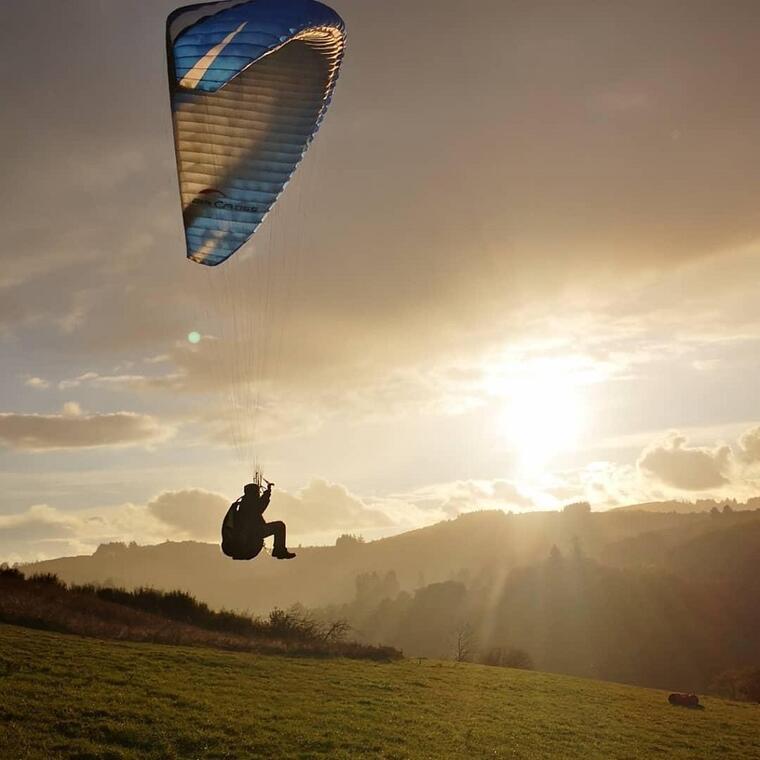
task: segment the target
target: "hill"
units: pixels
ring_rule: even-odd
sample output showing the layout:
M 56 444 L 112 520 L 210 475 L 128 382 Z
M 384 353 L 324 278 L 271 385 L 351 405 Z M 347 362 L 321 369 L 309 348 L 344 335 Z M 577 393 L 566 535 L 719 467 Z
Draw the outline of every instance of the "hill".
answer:
M 112 544 L 100 547 L 92 557 L 67 558 L 28 566 L 27 572 L 54 572 L 67 582 L 94 582 L 131 588 L 145 586 L 186 591 L 215 609 L 252 610 L 258 614 L 300 603 L 324 624 L 345 619 L 361 644 L 393 646 L 411 657 L 453 658 L 459 638 L 467 631 L 470 659 L 486 662 L 516 648 L 540 670 L 681 691 L 710 689 L 732 670 L 760 667 L 756 642 L 760 637 L 760 616 L 756 604 L 760 588 L 760 511 L 734 510 L 687 514 L 634 511 L 592 513 L 586 504 L 576 504 L 562 511 L 512 515 L 498 511 L 472 513 L 422 529 L 367 544 L 345 536 L 334 547 L 303 548 L 295 561 L 283 564 L 265 557 L 246 564 L 224 559 L 216 545 L 173 543 L 147 547 Z
M 760 497 L 752 497 L 745 503 L 738 502 L 734 499 L 723 500 L 701 499 L 694 501 L 670 500 L 666 501 L 641 503 L 613 508 L 609 511 L 641 511 L 661 513 L 679 513 L 683 514 L 708 512 L 713 509 L 722 510 L 728 505 L 730 510 L 741 511 L 760 509 Z
M 106 642 L 0 625 L 1 756 L 22 760 L 82 757 L 138 758 L 234 758 L 238 757 L 317 758 L 426 758 L 493 757 L 534 759 L 557 758 L 714 758 L 743 760 L 760 756 L 758 733 L 759 706 L 706 698 L 701 712 L 669 706 L 664 692 L 558 676 L 473 665 L 420 661 L 386 663 L 278 657 L 123 642 Z M 30 709 L 30 705 L 45 705 L 45 710 Z
M 411 592 L 432 583 L 483 577 L 504 578 L 513 569 L 543 561 L 554 545 L 567 554 L 580 545 L 585 555 L 608 565 L 635 567 L 664 566 L 680 546 L 700 536 L 760 523 L 760 511 L 739 511 L 729 514 L 692 513 L 688 514 L 623 511 L 592 513 L 567 508 L 564 512 L 509 514 L 499 511 L 472 512 L 452 520 L 366 544 L 343 537 L 335 546 L 298 548 L 298 559 L 285 564 L 263 556 L 252 562 L 234 562 L 223 556 L 217 545 L 192 542 L 170 542 L 155 546 L 126 545 L 118 543 L 102 545 L 93 555 L 44 561 L 26 566 L 27 573 L 52 573 L 68 583 L 96 583 L 127 588 L 148 586 L 169 590 L 183 590 L 214 607 L 265 613 L 276 606 L 287 607 L 298 602 L 311 608 L 347 602 L 354 597 L 357 577 L 365 573 L 394 574 L 400 591 Z

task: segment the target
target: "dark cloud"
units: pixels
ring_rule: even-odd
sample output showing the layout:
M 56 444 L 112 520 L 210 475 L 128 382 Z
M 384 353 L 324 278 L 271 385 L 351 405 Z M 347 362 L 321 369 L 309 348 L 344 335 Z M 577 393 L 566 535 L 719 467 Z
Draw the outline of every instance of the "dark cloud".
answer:
M 85 0 L 65 13 L 38 3 L 14 4 L 2 30 L 7 71 L 16 71 L 28 29 L 48 52 L 50 65 L 44 77 L 21 71 L 6 80 L 6 145 L 21 143 L 5 164 L 14 193 L 7 226 L 22 268 L 0 300 L 7 328 L 46 323 L 67 336 L 60 349 L 101 354 L 162 349 L 218 306 L 221 317 L 235 303 L 241 322 L 265 328 L 255 310 L 267 290 L 268 320 L 283 379 L 329 381 L 426 356 L 509 334 L 512 317 L 529 302 L 544 301 L 568 286 L 587 287 L 595 281 L 670 265 L 758 237 L 760 193 L 748 169 L 760 162 L 755 135 L 760 109 L 752 84 L 760 75 L 753 4 L 693 2 L 687 15 L 668 3 L 574 3 L 571 14 L 551 3 L 477 2 L 464 14 L 454 1 L 336 3 L 351 29 L 351 45 L 331 111 L 312 153 L 248 252 L 216 274 L 183 261 L 161 33 L 171 0 L 132 10 Z M 406 19 L 389 34 L 389 18 Z
M 199 489 L 163 492 L 148 503 L 147 508 L 152 515 L 189 538 L 207 541 L 212 541 L 218 538 L 223 517 L 229 505 L 228 500 L 220 495 Z
M 502 480 L 495 480 L 491 485 L 493 498 L 501 502 L 510 507 L 516 507 L 522 509 L 529 509 L 534 507 L 532 500 L 527 497 L 511 482 Z
M 638 461 L 638 467 L 646 475 L 676 489 L 690 491 L 698 491 L 719 488 L 729 483 L 732 454 L 729 446 L 705 447 L 689 447 L 687 437 L 673 433 L 663 442 L 656 443 L 645 449 Z
M 41 451 L 119 446 L 147 445 L 164 439 L 171 433 L 152 416 L 125 412 L 118 412 L 106 414 L 82 414 L 76 405 L 68 405 L 63 414 L 30 414 L 0 413 L 0 442 L 9 447 L 24 451 Z
M 262 403 L 259 435 L 312 432 L 339 409 L 354 423 L 438 413 L 476 406 L 505 386 L 483 369 L 484 356 L 498 367 L 503 346 L 560 336 L 544 353 L 583 352 L 638 377 L 625 389 L 599 389 L 605 435 L 745 419 L 759 392 L 744 380 L 757 370 L 757 345 L 742 348 L 753 356 L 705 390 L 683 369 L 700 363 L 704 344 L 723 341 L 721 358 L 737 352 L 729 337 L 760 335 L 760 309 L 757 297 L 760 185 L 758 12 L 755 0 L 677 3 L 584 0 L 572 3 L 477 0 L 464 9 L 460 0 L 334 0 L 351 31 L 348 55 L 326 123 L 278 205 L 248 247 L 214 271 L 185 261 L 166 83 L 163 25 L 176 0 L 124 4 L 87 0 L 64 4 L 32 0 L 9 4 L 0 31 L 2 121 L 0 135 L 5 193 L 2 209 L 6 264 L 0 272 L 0 339 L 12 382 L 27 394 L 5 408 L 20 408 L 76 386 L 98 408 L 109 408 L 108 390 L 123 391 L 143 414 L 0 416 L 0 442 L 24 450 L 149 443 L 167 433 L 149 412 L 204 425 L 204 442 L 230 442 L 236 417 Z M 730 477 L 717 450 L 661 443 L 643 455 L 640 471 L 661 483 L 690 489 Z M 431 434 L 404 444 L 404 464 L 378 477 L 388 490 L 471 476 L 460 434 L 449 430 L 450 455 L 463 465 L 454 473 L 432 474 Z M 324 505 L 328 525 L 381 524 L 371 503 L 323 490 L 317 496 L 291 495 L 294 524 L 308 529 Z M 500 490 L 469 485 L 430 494 L 430 514 L 452 514 L 485 502 L 523 509 L 525 496 L 507 483 Z M 307 444 L 329 454 L 354 433 L 332 430 Z M 397 481 L 419 446 L 430 462 L 414 464 L 416 482 Z M 28 47 L 45 50 L 45 71 L 24 68 Z M 343 458 L 372 461 L 377 440 Z M 503 458 L 485 475 L 509 477 Z M 184 341 L 191 329 L 204 335 L 198 347 Z M 344 481 L 343 472 L 319 466 L 313 470 Z M 753 439 L 745 439 L 743 457 L 756 457 Z M 613 483 L 609 499 L 626 498 Z

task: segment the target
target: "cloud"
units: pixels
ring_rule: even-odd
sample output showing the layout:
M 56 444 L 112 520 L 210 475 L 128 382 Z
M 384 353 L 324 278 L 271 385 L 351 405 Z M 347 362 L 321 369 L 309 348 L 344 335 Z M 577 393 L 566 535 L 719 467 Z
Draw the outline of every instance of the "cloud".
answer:
M 581 467 L 540 476 L 539 482 L 534 485 L 528 483 L 523 486 L 541 507 L 556 509 L 573 502 L 587 501 L 597 509 L 604 509 L 655 500 L 663 495 L 659 485 L 643 480 L 634 466 L 610 461 L 593 461 Z
M 460 514 L 480 509 L 529 510 L 535 508 L 536 504 L 535 500 L 525 493 L 523 489 L 510 481 L 495 479 L 496 480 L 460 481 L 435 484 L 393 497 L 428 515 L 440 515 L 440 519 L 455 517 Z
M 673 431 L 650 442 L 641 449 L 636 465 L 611 461 L 593 461 L 579 468 L 552 474 L 533 491 L 530 484 L 521 484 L 522 491 L 531 493 L 538 502 L 545 505 L 540 493 L 550 494 L 561 501 L 586 500 L 600 509 L 656 501 L 666 501 L 684 498 L 684 492 L 700 492 L 699 496 L 717 498 L 734 498 L 740 501 L 756 496 L 760 489 L 757 466 L 760 462 L 760 424 L 750 427 L 740 434 L 741 426 L 734 425 L 727 428 L 696 429 L 691 433 L 703 439 L 718 435 L 737 436 L 737 444 L 730 446 L 717 442 L 711 445 L 691 446 L 687 435 Z M 638 435 L 631 439 L 630 445 L 642 446 Z
M 747 430 L 740 436 L 738 444 L 740 459 L 746 464 L 751 465 L 760 463 L 760 425 Z
M 136 374 L 102 375 L 96 372 L 90 371 L 76 377 L 60 380 L 57 387 L 61 390 L 66 390 L 86 385 L 97 388 L 120 391 L 169 390 L 173 391 L 182 390 L 185 384 L 183 374 L 173 373 L 156 376 L 149 376 Z
M 76 537 L 79 520 L 46 505 L 33 505 L 25 512 L 18 515 L 4 516 L 0 517 L 0 526 L 2 530 L 3 542 L 35 542 L 41 540 L 52 541 L 60 539 L 68 539 Z
M 726 446 L 706 447 L 689 447 L 687 437 L 672 432 L 665 440 L 653 444 L 643 451 L 638 461 L 639 470 L 646 476 L 652 478 L 676 489 L 690 491 L 700 491 L 719 488 L 729 483 L 732 455 L 730 447 Z
M 24 384 L 28 387 L 39 389 L 47 389 L 50 385 L 49 381 L 39 377 L 30 377 L 26 379 Z
M 42 451 L 119 446 L 147 445 L 164 440 L 171 435 L 171 429 L 163 426 L 152 416 L 127 412 L 120 412 L 101 414 L 83 414 L 76 402 L 67 402 L 61 414 L 34 414 L 0 413 L 0 442 L 6 446 L 20 451 Z
M 92 553 L 99 544 L 113 541 L 155 543 L 171 538 L 171 531 L 149 514 L 145 507 L 128 504 L 96 510 L 64 511 L 46 504 L 32 506 L 18 514 L 0 517 L 0 561 L 26 561 Z
M 212 542 L 218 538 L 222 519 L 230 504 L 229 500 L 218 494 L 200 489 L 177 491 L 167 491 L 160 494 L 146 505 L 149 513 L 167 525 L 180 531 L 184 537 Z
M 464 65 L 455 57 L 432 68 L 404 64 L 410 31 L 393 40 L 398 57 L 389 56 L 387 36 L 368 31 L 361 47 L 362 67 L 373 72 L 380 63 L 403 70 L 404 86 L 388 70 L 368 89 L 346 79 L 317 148 L 330 157 L 316 172 L 311 151 L 279 205 L 284 220 L 268 219 L 271 238 L 284 240 L 278 250 L 261 235 L 228 266 L 229 279 L 183 266 L 171 146 L 156 127 L 165 106 L 158 98 L 137 126 L 127 100 L 155 78 L 148 62 L 135 63 L 121 39 L 109 39 L 112 57 L 92 86 L 107 92 L 116 79 L 125 90 L 125 102 L 97 110 L 98 97 L 80 98 L 75 108 L 55 98 L 60 118 L 51 134 L 30 134 L 20 122 L 16 128 L 25 145 L 12 176 L 18 195 L 19 265 L 34 267 L 12 301 L 24 312 L 66 330 L 66 347 L 101 354 L 141 348 L 165 352 L 168 342 L 202 325 L 186 323 L 235 304 L 241 324 L 259 323 L 250 283 L 266 283 L 272 314 L 266 326 L 284 343 L 283 376 L 293 382 L 319 375 L 352 378 L 388 364 L 488 340 L 489 327 L 502 336 L 527 302 L 553 303 L 551 296 L 577 284 L 604 295 L 594 278 L 631 284 L 627 274 L 677 263 L 752 237 L 758 230 L 747 173 L 726 170 L 745 165 L 752 140 L 720 141 L 724 162 L 708 163 L 688 159 L 715 153 L 716 130 L 704 129 L 704 112 L 722 113 L 740 137 L 747 127 L 746 108 L 757 109 L 748 81 L 737 86 L 730 61 L 750 61 L 740 13 L 715 43 L 728 64 L 716 70 L 696 41 L 711 21 L 695 13 L 688 19 L 688 34 L 668 9 L 658 9 L 650 59 L 644 66 L 630 41 L 655 23 L 647 12 L 615 9 L 627 21 L 616 28 L 617 45 L 599 47 L 599 22 L 592 4 L 580 4 L 573 23 L 545 10 L 518 11 L 511 46 L 493 34 L 504 8 L 484 2 L 460 32 L 483 52 Z M 71 232 L 70 218 L 87 219 L 94 200 L 101 212 L 86 239 L 66 239 L 61 252 L 52 240 L 31 239 L 38 192 L 61 195 L 48 176 L 70 176 L 84 191 L 71 196 L 50 227 Z M 91 67 L 94 54 L 86 45 L 62 48 L 50 19 L 19 7 L 6 33 L 12 51 L 15 28 L 38 27 L 52 58 L 70 63 L 57 69 L 55 92 L 72 92 L 71 82 Z M 11 112 L 39 114 L 40 85 L 32 78 L 14 94 L 22 105 Z M 693 68 L 683 84 L 669 65 L 671 40 L 677 38 Z M 415 50 L 437 51 L 445 26 L 426 36 L 414 32 Z M 619 119 L 589 118 L 589 102 L 635 122 L 622 132 Z M 74 26 L 83 40 L 93 31 L 91 19 L 79 11 Z M 423 22 L 433 4 L 427 1 L 407 12 Z M 685 134 L 676 152 L 668 137 L 676 124 Z M 369 194 L 355 192 L 369 173 L 377 179 Z M 366 133 L 382 150 L 370 151 L 354 135 Z M 139 34 L 151 28 L 159 9 L 139 21 Z M 80 135 L 83 123 L 93 139 L 83 145 L 66 137 Z M 588 49 L 606 51 L 612 66 L 587 55 Z M 482 98 L 490 86 L 508 94 L 501 98 Z M 149 240 L 134 244 L 135 229 L 146 230 Z M 708 215 L 702 210 L 717 197 L 721 208 Z M 357 19 L 368 15 L 376 27 L 372 9 L 356 8 Z M 95 251 L 93 262 L 79 259 L 81 249 Z M 456 4 L 444 1 L 442 16 L 448 18 Z M 304 222 L 301 205 L 317 207 Z M 109 9 L 113 30 L 122 11 Z M 476 146 L 475 155 L 462 141 L 465 133 Z M 451 119 L 451 101 L 458 101 L 457 118 Z M 412 107 L 418 118 L 399 120 Z M 63 144 L 52 158 L 46 146 Z M 704 109 L 704 93 L 709 91 L 712 107 Z M 155 256 L 156 249 L 170 249 L 173 255 Z M 310 255 L 302 256 L 305 230 Z M 507 133 L 492 126 L 509 122 Z M 333 224 L 336 209 L 345 223 Z
M 272 514 L 285 521 L 292 535 L 319 534 L 344 531 L 350 532 L 368 529 L 392 528 L 395 522 L 382 510 L 374 507 L 348 491 L 344 486 L 319 479 L 313 479 L 306 487 L 292 494 L 275 490 L 271 506 Z
M 600 378 L 592 410 L 605 437 L 680 425 L 680 410 L 689 408 L 714 421 L 729 402 L 733 419 L 744 419 L 756 400 L 746 378 L 756 376 L 760 319 L 757 199 L 750 164 L 760 100 L 752 95 L 760 64 L 749 29 L 754 11 L 747 2 L 727 16 L 718 33 L 704 3 L 686 18 L 670 4 L 612 3 L 604 21 L 591 1 L 559 14 L 551 4 L 478 3 L 461 23 L 454 0 L 388 1 L 384 17 L 371 2 L 350 10 L 362 38 L 352 51 L 356 67 L 369 75 L 342 80 L 326 126 L 259 234 L 226 265 L 212 270 L 185 262 L 170 131 L 160 72 L 149 58 L 135 60 L 132 40 L 150 35 L 167 10 L 150 3 L 139 19 L 115 2 L 92 14 L 84 2 L 41 13 L 36 3 L 14 3 L 0 32 L 9 57 L 23 52 L 23 30 L 33 28 L 51 63 L 44 82 L 31 71 L 20 79 L 5 110 L 6 142 L 20 146 L 7 162 L 4 239 L 15 263 L 0 273 L 0 327 L 8 332 L 9 365 L 42 375 L 97 408 L 109 389 L 131 395 L 111 407 L 182 419 L 184 431 L 213 444 L 239 438 L 236 409 L 220 412 L 229 395 L 251 400 L 251 379 L 263 382 L 258 430 L 264 446 L 287 433 L 335 461 L 315 468 L 341 482 L 356 483 L 379 445 L 366 421 L 402 418 L 407 428 L 388 448 L 405 449 L 381 475 L 390 491 L 471 475 L 514 478 L 498 452 L 486 460 L 491 441 L 428 425 L 429 417 L 498 410 L 529 354 L 498 357 L 498 349 L 549 336 L 544 355 L 589 356 Z M 629 482 L 617 482 L 611 470 L 573 482 L 521 488 L 498 499 L 485 488 L 459 485 L 420 497 L 420 512 L 430 516 L 493 503 L 521 509 L 520 496 L 545 505 L 588 487 L 603 500 L 625 499 Z M 479 51 L 476 56 L 442 58 L 436 51 L 455 28 L 458 43 Z M 380 507 L 398 524 L 419 514 L 407 501 L 388 499 Z M 7 425 L 30 428 L 32 414 L 0 421 L 0 441 L 19 447 L 18 430 L 8 443 Z M 29 387 L 26 391 L 51 443 L 45 395 Z M 411 22 L 391 39 L 382 26 L 401 8 Z M 642 468 L 634 473 L 650 492 L 672 487 Z M 289 458 L 289 482 L 304 482 L 304 456 Z M 87 414 L 54 423 L 80 432 L 87 427 Z M 574 367 L 557 362 L 547 372 L 564 380 Z M 119 499 L 148 497 L 125 483 Z M 62 44 L 59 28 L 64 18 L 74 37 Z M 196 348 L 183 339 L 192 330 L 205 336 Z M 101 33 L 110 55 L 87 43 Z M 625 371 L 643 382 L 614 385 Z M 742 350 L 748 358 L 739 372 L 731 363 Z M 647 439 L 625 453 L 631 465 Z M 98 65 L 86 88 L 74 86 Z M 127 20 L 134 35 L 116 35 Z M 145 468 L 164 466 L 142 457 Z M 214 489 L 218 481 L 192 481 Z
M 163 491 L 143 505 L 127 504 L 97 509 L 64 511 L 47 505 L 35 505 L 18 514 L 0 517 L 0 561 L 24 561 L 93 552 L 99 544 L 115 541 L 150 544 L 168 540 L 192 540 L 217 542 L 223 517 L 231 502 L 227 496 L 201 489 Z M 344 486 L 317 479 L 293 494 L 276 489 L 266 518 L 272 520 L 285 520 L 290 541 L 295 542 L 315 542 L 332 543 L 341 532 L 366 532 L 387 534 L 413 526 L 397 520 L 382 508 L 350 493 Z
M 392 529 L 397 523 L 378 505 L 373 505 L 348 491 L 344 486 L 315 478 L 305 487 L 291 494 L 275 488 L 271 504 L 264 518 L 270 520 L 282 520 L 287 524 L 289 533 L 293 538 L 301 540 L 324 535 L 329 542 L 341 532 L 359 532 L 363 530 Z M 201 489 L 164 491 L 149 501 L 146 507 L 148 514 L 171 528 L 175 537 L 217 542 L 222 519 L 232 500 L 222 495 Z

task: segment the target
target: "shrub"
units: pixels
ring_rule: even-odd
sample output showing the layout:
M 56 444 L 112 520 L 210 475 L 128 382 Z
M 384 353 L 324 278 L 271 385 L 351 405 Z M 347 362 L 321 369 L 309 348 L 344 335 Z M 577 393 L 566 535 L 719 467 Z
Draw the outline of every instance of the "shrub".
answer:
M 21 571 L 0 565 L 0 582 L 14 593 L 4 593 L 0 587 L 0 621 L 24 626 L 99 637 L 173 644 L 211 646 L 225 649 L 318 656 L 338 656 L 385 661 L 402 658 L 401 652 L 390 647 L 367 645 L 345 640 L 351 626 L 345 621 L 319 622 L 304 608 L 298 605 L 286 610 L 274 609 L 266 620 L 226 611 L 216 612 L 183 591 L 165 592 L 149 588 L 139 588 L 131 591 L 88 584 L 68 587 L 53 574 L 43 574 L 26 579 Z
M 7 563 L 2 563 L 0 566 L 0 577 L 7 579 L 23 580 L 25 577 L 23 573 L 17 568 L 9 566 Z
M 298 641 L 302 642 L 313 641 L 321 638 L 321 626 L 308 612 L 297 606 L 295 606 L 286 611 L 275 607 L 269 614 L 268 623 L 272 635 L 286 641 Z
M 38 585 L 42 585 L 55 587 L 63 589 L 66 589 L 66 584 L 62 581 L 53 573 L 43 573 L 41 574 L 37 574 L 30 576 L 27 580 L 32 583 Z

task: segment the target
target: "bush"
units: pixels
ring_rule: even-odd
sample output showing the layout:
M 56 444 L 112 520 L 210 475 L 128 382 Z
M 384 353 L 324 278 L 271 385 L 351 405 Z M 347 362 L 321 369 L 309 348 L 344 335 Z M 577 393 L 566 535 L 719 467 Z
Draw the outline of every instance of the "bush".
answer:
M 71 587 L 73 592 L 94 595 L 103 600 L 137 609 L 204 629 L 253 638 L 276 640 L 288 644 L 329 646 L 343 644 L 351 628 L 345 620 L 337 620 L 331 623 L 318 622 L 303 606 L 295 605 L 287 610 L 273 609 L 266 620 L 226 611 L 214 611 L 187 593 L 179 591 L 165 592 L 149 588 L 139 588 L 132 591 L 115 588 L 105 588 L 92 585 Z
M 27 579 L 18 569 L 0 565 L 0 584 L 4 584 L 14 593 L 4 593 L 0 586 L 0 621 L 30 627 L 108 638 L 189 645 L 201 645 L 240 650 L 318 656 L 338 656 L 386 661 L 402 658 L 401 652 L 390 647 L 368 645 L 346 640 L 350 627 L 346 621 L 320 622 L 299 604 L 287 610 L 275 609 L 264 619 L 224 611 L 216 612 L 183 591 L 165 592 L 149 588 L 139 588 L 131 591 L 88 584 L 68 587 L 53 574 L 42 574 Z
M 24 580 L 25 576 L 19 569 L 10 566 L 6 563 L 2 563 L 0 566 L 0 575 L 3 579 L 7 579 Z
M 44 573 L 42 574 L 37 574 L 30 576 L 27 580 L 32 583 L 38 585 L 42 585 L 55 587 L 63 589 L 66 589 L 66 584 L 62 581 L 53 573 Z
M 270 612 L 268 620 L 269 629 L 274 637 L 287 641 L 309 642 L 320 641 L 339 641 L 342 629 L 340 624 L 328 627 L 318 621 L 307 611 L 298 605 L 294 605 L 287 611 L 277 608 Z M 344 630 L 348 630 L 347 622 Z
M 197 600 L 188 593 L 180 591 L 165 592 L 150 588 L 143 587 L 129 591 L 119 588 L 101 587 L 89 584 L 71 587 L 73 592 L 95 596 L 100 599 L 167 618 L 179 622 L 209 630 L 238 635 L 248 636 L 261 634 L 265 624 L 254 618 L 226 611 L 213 611 L 204 603 Z

